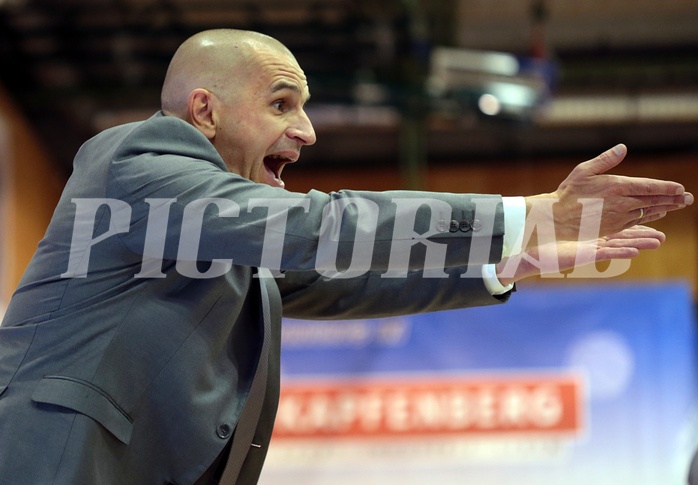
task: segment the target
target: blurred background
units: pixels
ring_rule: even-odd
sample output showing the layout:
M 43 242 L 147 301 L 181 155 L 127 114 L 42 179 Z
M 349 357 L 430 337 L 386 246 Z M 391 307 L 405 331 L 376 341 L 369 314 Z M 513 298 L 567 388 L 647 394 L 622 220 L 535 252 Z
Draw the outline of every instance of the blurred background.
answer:
M 698 194 L 698 3 L 693 0 L 495 0 L 0 0 L 0 302 L 7 302 L 47 225 L 80 143 L 109 126 L 147 118 L 159 109 L 159 90 L 170 58 L 179 44 L 193 33 L 210 28 L 244 28 L 275 36 L 293 51 L 308 77 L 313 98 L 306 108 L 318 134 L 318 144 L 305 148 L 299 164 L 287 168 L 283 176 L 290 190 L 389 189 L 399 188 L 522 195 L 553 191 L 573 166 L 620 142 L 629 145 L 629 157 L 615 172 L 677 180 Z M 669 236 L 661 251 L 641 255 L 614 283 L 679 287 L 678 293 L 668 293 L 668 307 L 690 307 L 685 333 L 668 335 L 691 357 L 693 348 L 693 312 L 698 290 L 698 208 L 692 207 L 655 224 Z M 652 294 L 642 301 L 625 293 L 624 305 L 652 314 Z M 667 328 L 675 316 L 662 314 L 647 324 Z M 549 286 L 559 282 L 535 281 L 523 283 L 519 291 Z M 680 361 L 682 375 L 692 376 L 693 360 Z M 543 294 L 541 304 L 550 312 L 555 303 Z M 602 297 L 613 304 L 612 289 L 603 288 Z M 628 475 L 613 483 L 642 483 Z M 508 483 L 503 478 L 488 482 L 482 477 L 477 483 Z M 653 329 L 647 339 L 661 341 Z M 601 329 L 607 316 L 596 317 Z M 530 483 L 547 483 L 540 476 Z M 311 483 L 306 475 L 298 483 Z

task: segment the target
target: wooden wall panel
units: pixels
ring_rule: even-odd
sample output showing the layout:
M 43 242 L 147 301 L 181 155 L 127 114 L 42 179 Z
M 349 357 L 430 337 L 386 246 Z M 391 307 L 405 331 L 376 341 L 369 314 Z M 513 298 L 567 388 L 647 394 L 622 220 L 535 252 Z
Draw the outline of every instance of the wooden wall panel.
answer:
M 3 153 L 2 214 L 2 268 L 0 290 L 0 301 L 8 301 L 45 231 L 59 197 L 64 182 L 55 169 L 55 166 L 26 121 L 10 100 L 4 91 L 0 88 L 0 129 L 4 130 L 3 137 L 5 144 Z

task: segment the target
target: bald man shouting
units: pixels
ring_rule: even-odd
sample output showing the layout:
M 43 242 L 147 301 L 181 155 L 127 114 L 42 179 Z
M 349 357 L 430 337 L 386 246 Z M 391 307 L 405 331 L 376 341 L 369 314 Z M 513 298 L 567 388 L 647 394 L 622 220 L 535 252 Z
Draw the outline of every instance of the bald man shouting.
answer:
M 505 303 L 516 280 L 610 258 L 631 258 L 664 242 L 664 234 L 641 225 L 692 203 L 694 198 L 675 182 L 607 175 L 626 156 L 623 144 L 577 166 L 553 193 L 527 197 L 399 191 L 382 193 L 358 191 L 296 193 L 286 190 L 281 173 L 317 138 L 304 109 L 310 95 L 307 79 L 291 52 L 275 40 L 258 33 L 228 30 L 203 31 L 184 42 L 173 57 L 162 91 L 162 110 L 148 120 L 108 129 L 85 143 L 76 156 L 73 171 L 49 227 L 9 305 L 0 332 L 0 484 L 93 484 L 97 485 L 208 484 L 256 484 L 267 452 L 278 402 L 281 317 L 340 319 L 377 317 Z M 540 244 L 527 236 L 536 227 Z

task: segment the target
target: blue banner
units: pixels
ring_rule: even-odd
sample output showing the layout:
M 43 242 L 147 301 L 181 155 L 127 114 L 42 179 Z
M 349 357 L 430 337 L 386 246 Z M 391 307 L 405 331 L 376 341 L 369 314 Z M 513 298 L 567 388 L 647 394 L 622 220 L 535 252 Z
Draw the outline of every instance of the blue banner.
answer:
M 387 319 L 332 322 L 289 320 L 284 321 L 282 356 L 282 395 L 274 438 L 261 484 L 447 484 L 620 485 L 684 484 L 690 455 L 698 435 L 696 416 L 696 333 L 690 289 L 678 283 L 520 288 L 505 305 Z

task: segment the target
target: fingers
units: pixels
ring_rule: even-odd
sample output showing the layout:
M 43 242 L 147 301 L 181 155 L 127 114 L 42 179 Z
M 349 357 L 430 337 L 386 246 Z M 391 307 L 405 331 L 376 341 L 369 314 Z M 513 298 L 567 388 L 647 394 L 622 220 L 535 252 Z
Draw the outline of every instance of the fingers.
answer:
M 694 195 L 688 192 L 686 192 L 681 195 L 662 195 L 640 196 L 636 196 L 632 197 L 636 202 L 637 207 L 643 207 L 646 211 L 650 208 L 660 209 L 660 211 L 668 211 L 683 208 L 694 203 Z
M 640 207 L 639 209 L 633 209 L 629 215 L 632 224 L 642 224 L 658 220 L 666 216 L 668 212 L 682 209 L 694 203 L 694 198 L 693 194 L 687 192 L 680 196 L 669 197 L 663 196 L 655 196 L 644 198 L 636 198 L 637 202 Z
M 685 190 L 681 184 L 675 182 L 656 179 L 637 177 L 629 177 L 619 176 L 614 178 L 615 191 L 630 196 L 646 196 L 657 195 L 674 196 L 683 195 Z M 627 154 L 627 147 L 623 144 L 619 144 L 614 147 L 602 153 L 596 157 L 580 164 L 572 171 L 578 175 L 585 173 L 588 175 L 601 175 L 620 164 Z
M 628 248 L 632 248 L 640 250 L 651 250 L 659 248 L 663 242 L 653 237 L 638 237 L 636 238 L 616 239 L 604 241 L 598 246 L 601 248 L 611 248 L 615 249 Z
M 631 247 L 609 248 L 601 248 L 597 251 L 596 260 L 600 261 L 612 259 L 628 259 L 637 257 L 640 253 L 640 250 L 636 248 Z
M 579 167 L 590 171 L 592 174 L 597 175 L 604 173 L 616 166 L 624 159 L 627 153 L 627 147 L 623 144 L 619 144 L 614 147 L 606 151 L 594 158 L 579 165 Z
M 596 262 L 604 261 L 616 259 L 631 259 L 636 257 L 640 254 L 640 250 L 636 248 L 632 247 L 624 247 L 620 248 L 598 248 L 596 255 Z
M 602 261 L 612 259 L 629 259 L 637 257 L 641 251 L 658 249 L 665 240 L 664 234 L 651 228 L 643 226 L 635 226 L 635 227 L 622 231 L 613 237 L 599 240 L 595 256 L 595 261 Z
M 640 250 L 651 250 L 659 248 L 666 239 L 666 235 L 662 232 L 647 226 L 637 225 L 612 235 L 598 240 L 597 259 L 610 257 L 613 259 L 625 259 L 632 258 L 638 255 Z
M 628 196 L 641 197 L 655 196 L 660 197 L 671 198 L 672 203 L 684 203 L 685 188 L 677 182 L 655 179 L 639 177 L 617 176 L 614 181 L 618 192 Z M 694 199 L 690 194 L 690 204 Z
M 640 225 L 634 225 L 634 226 L 601 239 L 607 242 L 614 240 L 634 239 L 641 238 L 653 238 L 663 243 L 666 239 L 666 234 L 651 227 Z

